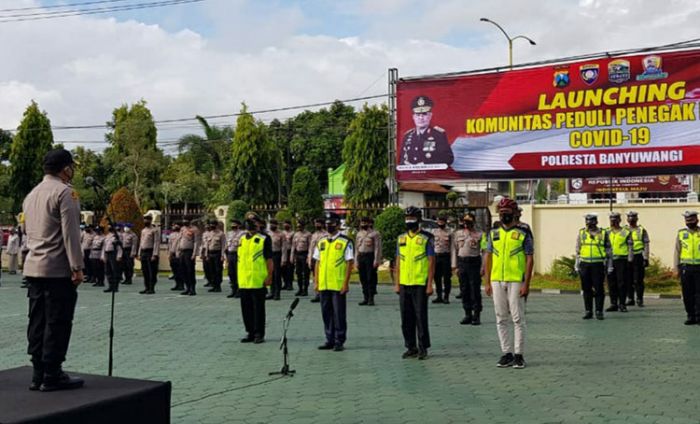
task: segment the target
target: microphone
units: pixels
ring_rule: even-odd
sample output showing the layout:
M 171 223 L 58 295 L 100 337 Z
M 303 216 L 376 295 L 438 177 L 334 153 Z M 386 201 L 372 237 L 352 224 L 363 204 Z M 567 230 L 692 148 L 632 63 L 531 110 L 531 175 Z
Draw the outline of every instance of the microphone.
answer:
M 294 310 L 297 306 L 299 304 L 300 298 L 295 298 L 289 309 L 287 316 L 288 319 L 292 317 L 293 316 L 293 312 Z
M 98 188 L 104 190 L 105 190 L 103 186 L 96 180 L 91 176 L 87 176 L 84 180 L 85 184 L 94 188 Z

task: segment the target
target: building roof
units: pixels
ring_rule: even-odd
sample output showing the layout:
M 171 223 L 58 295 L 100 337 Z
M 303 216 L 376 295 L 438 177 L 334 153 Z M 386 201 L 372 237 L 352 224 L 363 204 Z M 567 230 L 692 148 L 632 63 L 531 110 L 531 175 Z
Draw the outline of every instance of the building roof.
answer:
M 408 192 L 431 193 L 447 193 L 450 191 L 442 185 L 435 183 L 399 183 L 399 190 Z

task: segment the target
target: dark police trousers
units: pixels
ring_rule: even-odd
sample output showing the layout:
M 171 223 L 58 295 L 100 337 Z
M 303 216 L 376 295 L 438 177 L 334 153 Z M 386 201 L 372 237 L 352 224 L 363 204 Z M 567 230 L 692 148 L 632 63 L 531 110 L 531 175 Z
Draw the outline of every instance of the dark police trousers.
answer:
M 604 263 L 593 263 L 581 262 L 579 266 L 580 270 L 581 285 L 583 293 L 585 311 L 592 312 L 593 300 L 595 297 L 595 310 L 598 312 L 602 312 L 604 305 L 605 294 L 604 289 L 604 282 L 606 270 Z
M 296 275 L 298 286 L 300 291 L 308 290 L 309 284 L 309 278 L 310 272 L 307 261 L 308 261 L 308 252 L 297 251 L 295 254 L 295 265 Z
M 154 290 L 157 281 L 158 263 L 158 259 L 152 260 L 154 249 L 142 249 L 141 252 L 140 259 L 142 268 L 142 272 L 144 279 L 144 285 L 147 290 Z
M 120 263 L 117 259 L 117 251 L 112 251 L 110 252 L 105 252 L 105 257 L 106 261 L 105 264 L 106 272 L 108 276 L 109 288 L 114 290 L 118 290 L 119 283 L 121 275 L 121 268 Z
M 209 270 L 211 279 L 210 281 L 214 288 L 220 288 L 222 284 L 223 274 L 223 265 L 221 251 L 212 251 L 208 252 L 207 262 L 209 262 Z
M 341 346 L 345 343 L 347 334 L 347 327 L 346 310 L 347 298 L 346 294 L 341 294 L 339 291 L 327 290 L 320 291 L 321 307 L 326 339 L 326 343 L 332 345 Z
M 234 293 L 238 291 L 237 265 L 238 258 L 237 256 L 237 252 L 227 252 L 228 271 L 228 275 L 229 281 L 231 288 Z
M 615 259 L 613 261 L 613 272 L 608 274 L 608 288 L 611 304 L 612 306 L 625 305 L 628 286 L 629 263 L 626 257 L 625 258 Z
M 450 253 L 440 253 L 436 255 L 434 281 L 435 279 L 436 290 L 438 298 L 442 298 L 444 292 L 444 298 L 447 299 L 451 291 L 451 276 L 452 272 L 451 267 L 451 258 Z
M 29 302 L 28 354 L 32 356 L 33 361 L 40 361 L 46 364 L 59 365 L 64 361 L 68 347 L 72 329 L 72 324 L 77 298 L 77 291 L 70 278 L 44 278 L 26 277 L 29 284 L 28 294 Z
M 273 257 L 272 255 L 273 265 L 273 275 L 271 289 L 271 293 L 274 298 L 279 298 L 280 296 L 282 285 L 282 266 L 281 262 L 282 256 L 282 251 L 276 252 L 273 251 Z
M 211 263 L 208 255 L 206 256 L 202 256 L 202 264 L 204 275 L 205 275 L 205 279 L 209 285 L 213 285 L 213 277 Z
M 637 301 L 643 300 L 644 290 L 644 281 L 645 275 L 644 260 L 642 252 L 634 255 L 633 261 L 631 265 L 630 276 L 628 288 L 628 297 L 630 300 L 634 300 L 636 295 Z
M 133 279 L 134 269 L 134 258 L 132 258 L 130 253 L 131 251 L 131 247 L 124 247 L 124 252 L 122 262 L 123 260 L 123 272 L 125 281 L 131 283 Z
M 266 319 L 265 304 L 266 288 L 260 288 L 258 289 L 239 289 L 241 304 L 241 308 L 244 324 L 248 337 L 255 337 L 264 338 L 265 332 L 265 323 Z
M 402 330 L 406 348 L 411 349 L 416 349 L 416 334 L 418 339 L 417 345 L 419 350 L 427 350 L 430 346 L 430 339 L 428 325 L 428 298 L 425 285 L 412 286 L 400 285 L 400 307 Z
M 175 288 L 180 289 L 184 289 L 184 282 L 183 275 L 180 264 L 181 260 L 172 253 L 169 257 L 169 264 L 174 277 L 175 283 Z
M 91 261 L 89 257 L 90 253 L 90 249 L 88 249 L 83 251 L 84 265 L 84 274 L 87 279 L 88 282 L 92 282 L 93 278 Z
M 374 266 L 374 252 L 358 252 L 358 269 L 360 281 L 361 282 L 364 299 L 367 300 L 377 293 L 377 270 Z
M 285 288 L 293 288 L 294 271 L 295 272 L 294 266 L 291 262 L 291 249 L 287 251 L 287 257 L 289 261 L 282 266 L 282 276 L 284 283 Z
M 105 273 L 105 266 L 101 259 L 90 259 L 93 278 L 93 281 L 100 286 L 104 285 Z
M 189 249 L 181 251 L 180 262 L 180 271 L 182 275 L 186 291 L 190 292 L 194 292 L 196 284 L 195 265 L 193 258 L 192 260 L 193 249 Z
M 458 257 L 458 273 L 460 286 L 460 290 L 462 294 L 462 304 L 464 311 L 468 314 L 472 312 L 481 312 L 483 308 L 482 304 L 481 285 L 481 265 L 482 263 L 480 255 L 473 257 Z
M 700 265 L 680 265 L 680 273 L 682 289 L 683 301 L 688 318 L 693 319 L 700 319 Z

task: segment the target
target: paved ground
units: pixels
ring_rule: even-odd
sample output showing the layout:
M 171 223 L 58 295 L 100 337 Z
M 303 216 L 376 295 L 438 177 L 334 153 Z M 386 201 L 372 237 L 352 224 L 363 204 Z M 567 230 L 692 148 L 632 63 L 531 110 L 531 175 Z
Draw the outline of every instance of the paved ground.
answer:
M 305 299 L 299 306 L 290 331 L 291 363 L 298 373 L 295 377 L 271 381 L 268 372 L 279 369 L 282 357 L 278 348 L 282 318 L 293 296 L 286 291 L 282 302 L 268 302 L 268 343 L 254 346 L 237 342 L 243 334 L 238 302 L 201 290 L 197 297 L 173 295 L 164 277 L 155 296 L 138 296 L 139 286 L 127 287 L 118 295 L 115 348 L 115 376 L 165 380 L 173 382 L 172 415 L 174 423 L 428 423 L 699 423 L 698 383 L 700 372 L 700 326 L 685 327 L 681 300 L 649 300 L 646 309 L 633 308 L 629 314 L 609 313 L 605 322 L 580 320 L 581 298 L 573 295 L 532 295 L 528 304 L 527 369 L 519 370 L 495 368 L 499 354 L 491 301 L 486 300 L 483 326 L 460 326 L 461 305 L 431 305 L 430 318 L 433 348 L 427 361 L 399 359 L 403 350 L 397 297 L 384 285 L 375 308 L 356 306 L 360 293 L 358 285 L 351 288 L 347 350 L 339 353 L 318 351 L 315 347 L 323 341 L 319 307 Z M 94 288 L 85 286 L 80 289 L 74 332 L 66 368 L 89 373 L 106 374 L 109 296 Z M 0 370 L 29 364 L 25 351 L 26 299 L 18 278 L 3 275 L 0 297 Z

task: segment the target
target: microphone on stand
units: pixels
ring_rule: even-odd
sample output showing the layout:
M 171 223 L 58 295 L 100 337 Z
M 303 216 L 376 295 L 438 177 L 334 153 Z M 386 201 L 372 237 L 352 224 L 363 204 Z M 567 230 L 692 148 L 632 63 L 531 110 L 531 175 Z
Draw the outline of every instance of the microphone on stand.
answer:
M 296 297 L 291 305 L 286 318 L 289 319 L 293 316 L 293 311 L 297 306 L 299 304 L 299 300 L 300 300 L 297 296 L 297 299 Z
M 94 188 L 105 190 L 105 188 L 95 179 L 91 176 L 87 176 L 84 180 L 85 184 Z

